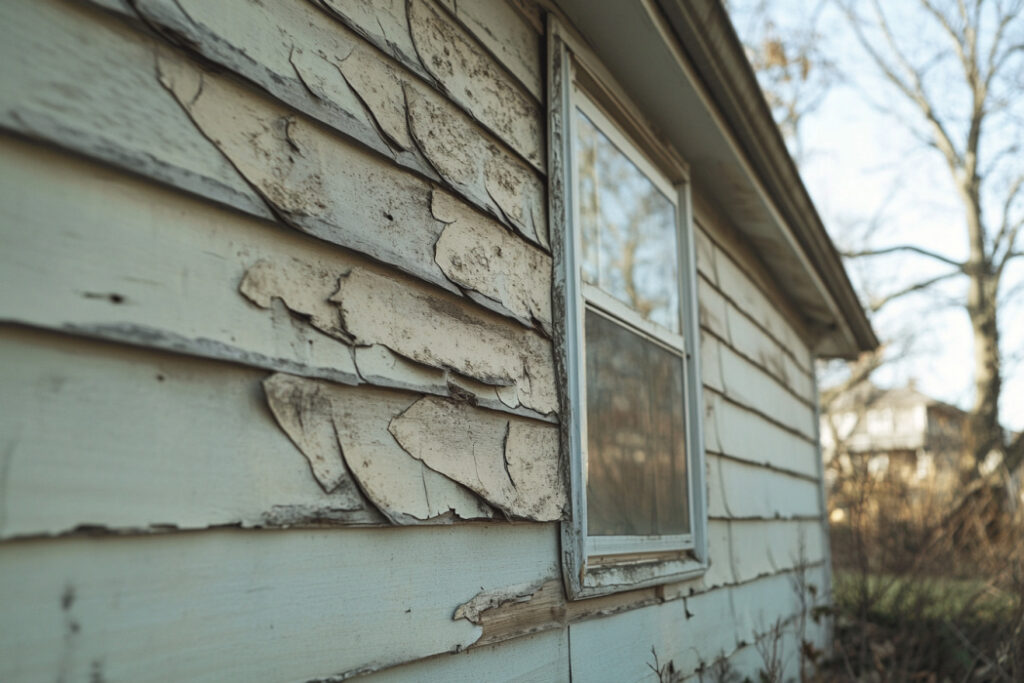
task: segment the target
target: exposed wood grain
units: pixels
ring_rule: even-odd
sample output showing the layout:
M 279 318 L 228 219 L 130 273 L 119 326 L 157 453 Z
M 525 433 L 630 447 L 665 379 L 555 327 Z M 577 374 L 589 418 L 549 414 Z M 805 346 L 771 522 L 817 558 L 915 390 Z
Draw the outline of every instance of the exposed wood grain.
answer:
M 365 382 L 449 395 L 448 373 L 409 362 L 382 348 L 357 350 L 366 375 L 359 375 L 343 330 L 337 305 L 327 301 L 337 291 L 340 275 L 358 267 L 387 272 L 366 261 L 278 227 L 189 198 L 114 171 L 7 138 L 0 138 L 0 169 L 7 181 L 0 188 L 0 233 L 9 248 L 0 251 L 0 319 L 80 333 L 351 384 Z M 502 410 L 528 412 L 492 386 L 478 384 L 467 387 L 482 405 Z M 496 316 L 487 319 L 510 327 L 512 336 L 528 331 L 510 320 Z M 422 287 L 408 277 L 395 282 Z M 540 337 L 533 344 L 546 357 Z M 293 312 L 280 303 L 285 297 Z
M 104 680 L 159 681 L 263 681 L 337 679 L 466 647 L 480 636 L 480 629 L 466 621 L 450 619 L 455 607 L 481 590 L 527 581 L 556 572 L 557 538 L 554 525 L 472 526 L 457 528 L 259 532 L 230 530 L 136 538 L 71 539 L 0 544 L 0 603 L 0 679 L 9 680 L 88 680 L 100 675 Z
M 566 498 L 565 485 L 560 476 L 557 430 L 554 426 L 541 424 L 475 409 L 464 403 L 455 403 L 430 397 L 421 399 L 391 421 L 389 430 L 404 450 L 427 466 L 462 484 L 509 516 L 537 521 L 554 521 L 562 519 Z
M 457 519 L 485 519 L 494 517 L 494 511 L 457 482 L 425 466 L 422 461 L 413 457 L 394 440 L 388 430 L 389 423 L 415 403 L 415 396 L 376 389 L 346 390 L 338 385 L 276 373 L 262 383 L 268 404 L 278 423 L 310 462 L 319 481 L 323 482 L 323 463 L 333 464 L 333 468 L 352 475 L 358 487 L 382 514 L 395 524 L 406 524 Z M 327 436 L 319 439 L 310 438 L 310 434 Z
M 222 525 L 250 527 L 328 524 L 381 524 L 383 520 L 348 480 L 336 480 L 329 495 L 319 486 L 299 453 L 268 416 L 259 386 L 265 373 L 236 365 L 195 359 L 0 325 L 0 450 L 4 459 L 3 489 L 0 493 L 0 537 L 61 534 L 80 528 L 154 532 Z

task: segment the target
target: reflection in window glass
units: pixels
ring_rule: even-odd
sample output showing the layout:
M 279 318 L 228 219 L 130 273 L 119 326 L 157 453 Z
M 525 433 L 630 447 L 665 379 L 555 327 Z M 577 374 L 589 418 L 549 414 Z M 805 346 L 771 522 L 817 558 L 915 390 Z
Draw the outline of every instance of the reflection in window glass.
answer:
M 672 535 L 689 533 L 686 473 L 685 433 L 683 386 L 683 361 L 681 357 L 595 312 L 587 310 L 585 322 L 587 401 L 587 520 L 589 536 Z
M 584 281 L 598 287 L 626 304 L 649 320 L 675 332 L 679 332 L 678 263 L 675 206 L 581 111 L 577 110 L 576 160 L 579 180 L 578 193 L 583 252 L 582 275 Z

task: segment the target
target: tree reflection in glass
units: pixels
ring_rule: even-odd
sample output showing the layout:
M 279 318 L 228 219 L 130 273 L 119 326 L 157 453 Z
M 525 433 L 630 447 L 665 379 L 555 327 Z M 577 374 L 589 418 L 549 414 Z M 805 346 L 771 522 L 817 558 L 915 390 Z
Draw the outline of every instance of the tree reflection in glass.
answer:
M 576 159 L 578 174 L 578 192 L 583 253 L 582 276 L 584 281 L 598 287 L 631 307 L 645 318 L 674 332 L 679 333 L 678 248 L 674 205 L 581 111 L 577 110 Z
M 585 319 L 588 464 L 587 469 L 587 519 L 589 536 L 672 535 L 689 533 L 686 473 L 685 433 L 682 357 L 589 309 Z

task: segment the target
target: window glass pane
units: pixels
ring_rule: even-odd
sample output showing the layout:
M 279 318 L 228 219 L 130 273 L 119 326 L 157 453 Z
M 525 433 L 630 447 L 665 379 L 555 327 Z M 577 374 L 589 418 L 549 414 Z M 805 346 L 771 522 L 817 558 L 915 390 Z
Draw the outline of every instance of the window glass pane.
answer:
M 581 111 L 577 110 L 576 160 L 579 180 L 578 192 L 583 251 L 582 278 L 625 303 L 646 318 L 674 332 L 679 332 L 678 257 L 675 206 Z
M 683 381 L 683 358 L 595 312 L 587 310 L 585 320 L 588 465 L 587 470 L 587 506 L 588 536 L 689 534 L 686 468 Z

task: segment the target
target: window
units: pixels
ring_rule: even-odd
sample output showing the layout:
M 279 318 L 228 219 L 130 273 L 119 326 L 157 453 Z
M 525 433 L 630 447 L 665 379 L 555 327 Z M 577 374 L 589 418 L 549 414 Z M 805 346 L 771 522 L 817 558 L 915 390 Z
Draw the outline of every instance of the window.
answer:
M 571 596 L 582 597 L 685 578 L 706 569 L 706 516 L 704 508 L 702 417 L 696 331 L 695 268 L 687 167 L 666 145 L 659 143 L 596 60 L 555 22 L 549 48 L 552 107 L 551 154 L 553 250 L 558 273 L 556 295 L 563 302 L 555 339 L 568 382 L 565 417 L 571 478 L 572 518 L 563 527 L 564 573 Z

